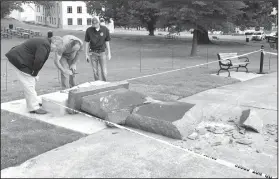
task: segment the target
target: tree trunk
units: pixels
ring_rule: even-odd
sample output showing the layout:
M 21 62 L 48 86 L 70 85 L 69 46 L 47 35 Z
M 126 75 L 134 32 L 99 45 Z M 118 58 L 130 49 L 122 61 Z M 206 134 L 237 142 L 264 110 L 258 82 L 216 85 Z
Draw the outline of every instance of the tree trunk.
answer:
M 197 34 L 198 44 L 211 44 L 212 43 L 209 38 L 207 29 L 206 31 L 203 31 L 197 30 Z
M 155 29 L 154 24 L 153 22 L 148 22 L 147 27 L 148 32 L 149 30 L 149 36 L 155 36 L 154 33 Z
M 198 30 L 195 29 L 193 33 L 192 47 L 191 51 L 191 55 L 189 56 L 196 56 L 197 55 L 197 51 L 198 37 Z

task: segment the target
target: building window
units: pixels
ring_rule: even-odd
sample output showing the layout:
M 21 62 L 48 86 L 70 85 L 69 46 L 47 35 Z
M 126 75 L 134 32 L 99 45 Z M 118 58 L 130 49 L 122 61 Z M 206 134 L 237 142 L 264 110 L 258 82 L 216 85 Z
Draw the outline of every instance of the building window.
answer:
M 47 21 L 47 17 L 45 17 L 45 24 Z
M 54 24 L 56 24 L 56 18 L 54 18 Z
M 67 13 L 72 13 L 72 6 L 68 6 L 67 9 Z
M 37 12 L 40 12 L 40 6 L 37 6 Z
M 82 8 L 83 7 L 79 6 L 77 8 L 77 13 L 82 13 Z
M 40 16 L 40 22 L 42 22 L 42 16 Z
M 73 19 L 72 18 L 68 18 L 68 25 L 73 25 Z
M 82 18 L 77 18 L 77 25 L 82 25 Z
M 87 18 L 87 25 L 92 25 L 91 20 L 91 18 Z

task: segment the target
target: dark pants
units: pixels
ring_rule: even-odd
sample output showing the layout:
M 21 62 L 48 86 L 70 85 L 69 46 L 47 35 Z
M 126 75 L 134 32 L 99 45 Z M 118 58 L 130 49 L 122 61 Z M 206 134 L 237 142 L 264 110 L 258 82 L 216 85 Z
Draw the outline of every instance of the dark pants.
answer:
M 106 81 L 107 81 L 107 71 L 106 56 L 105 52 L 101 52 L 98 57 L 97 55 L 93 54 L 90 56 L 91 60 L 91 64 L 93 69 L 93 73 L 95 81 L 99 80 Z M 101 77 L 100 79 L 99 73 L 101 73 Z

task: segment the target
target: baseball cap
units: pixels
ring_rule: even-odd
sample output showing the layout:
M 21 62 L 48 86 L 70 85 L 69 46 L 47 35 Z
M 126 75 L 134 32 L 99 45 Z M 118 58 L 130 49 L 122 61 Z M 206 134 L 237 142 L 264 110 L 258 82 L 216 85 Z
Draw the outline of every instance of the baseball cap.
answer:
M 92 24 L 96 24 L 100 22 L 99 18 L 95 16 L 95 17 L 92 18 Z

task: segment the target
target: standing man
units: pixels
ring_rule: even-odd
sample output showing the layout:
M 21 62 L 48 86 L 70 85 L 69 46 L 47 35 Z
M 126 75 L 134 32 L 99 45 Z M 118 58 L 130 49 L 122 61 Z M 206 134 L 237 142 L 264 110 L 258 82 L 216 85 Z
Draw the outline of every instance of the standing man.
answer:
M 107 81 L 107 67 L 106 56 L 105 52 L 107 48 L 107 59 L 110 60 L 111 58 L 111 51 L 109 42 L 111 38 L 110 39 L 110 34 L 108 28 L 104 26 L 100 25 L 100 21 L 98 17 L 93 17 L 92 22 L 92 27 L 90 27 L 86 30 L 85 37 L 85 53 L 87 61 L 87 62 L 91 62 L 92 67 L 95 81 L 100 80 L 99 73 L 100 72 L 101 72 L 101 76 L 103 81 Z M 99 67 L 100 65 L 100 69 L 99 71 Z
M 83 43 L 82 40 L 72 35 L 66 35 L 61 38 L 62 42 L 63 40 L 63 45 L 61 49 L 58 49 L 55 53 L 55 58 L 54 62 L 61 74 L 61 78 L 62 88 L 64 89 L 71 88 L 75 86 L 76 86 L 75 76 L 76 70 L 76 65 L 79 60 L 79 56 L 81 51 L 82 51 L 82 47 Z
M 23 87 L 25 97 L 26 101 L 27 107 L 30 113 L 41 114 L 46 114 L 47 112 L 41 108 L 41 101 L 38 97 L 35 89 L 36 81 L 38 81 L 38 73 L 42 68 L 48 58 L 51 51 L 55 51 L 58 45 L 56 41 L 55 42 L 55 37 L 50 37 L 52 38 L 36 38 L 30 39 L 19 45 L 12 48 L 9 52 L 5 54 L 8 59 L 13 70 L 19 80 L 20 83 Z

